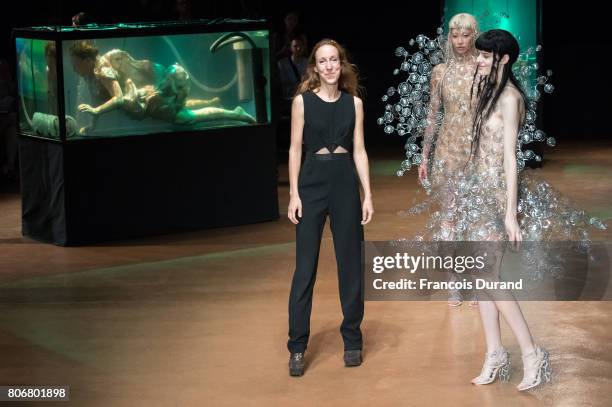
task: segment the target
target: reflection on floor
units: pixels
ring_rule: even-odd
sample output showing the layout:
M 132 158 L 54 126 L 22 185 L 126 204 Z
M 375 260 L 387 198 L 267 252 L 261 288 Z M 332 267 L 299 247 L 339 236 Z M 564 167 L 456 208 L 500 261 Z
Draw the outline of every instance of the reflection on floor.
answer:
M 443 302 L 367 302 L 364 325 L 365 361 L 360 368 L 344 369 L 339 325 L 341 317 L 331 235 L 326 225 L 317 279 L 306 373 L 302 378 L 290 378 L 287 371 L 287 299 L 294 262 L 294 229 L 283 212 L 280 221 L 76 248 L 62 248 L 42 244 L 20 237 L 20 200 L 16 194 L 0 194 L 0 385 L 71 385 L 71 404 L 77 406 L 234 406 L 238 405 L 287 406 L 394 406 L 398 405 L 475 406 L 553 405 L 558 406 L 607 405 L 612 379 L 612 302 L 527 302 L 522 305 L 536 339 L 550 350 L 555 377 L 553 384 L 527 394 L 519 394 L 514 387 L 523 376 L 518 345 L 504 323 L 502 332 L 512 356 L 511 383 L 476 387 L 468 383 L 479 373 L 484 354 L 483 338 L 477 308 L 466 305 L 452 309 Z M 538 173 L 590 212 L 610 221 L 612 214 L 612 145 L 595 146 L 576 154 L 571 147 L 558 147 Z M 399 156 L 371 155 L 371 173 L 376 213 L 373 223 L 366 228 L 366 240 L 387 240 L 410 236 L 422 226 L 425 218 L 405 219 L 396 213 L 410 205 L 415 193 L 415 173 L 395 177 Z M 280 208 L 287 208 L 286 166 L 280 172 Z M 610 239 L 610 231 L 597 234 L 598 239 Z M 579 166 L 573 164 L 586 155 L 591 158 Z

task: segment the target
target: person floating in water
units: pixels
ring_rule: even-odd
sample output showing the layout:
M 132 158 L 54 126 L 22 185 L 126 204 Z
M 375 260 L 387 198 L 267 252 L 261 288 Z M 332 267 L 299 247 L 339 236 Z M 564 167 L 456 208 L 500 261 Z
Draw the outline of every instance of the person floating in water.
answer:
M 218 97 L 212 100 L 192 99 L 187 98 L 190 92 L 190 76 L 184 68 L 176 63 L 166 69 L 164 78 L 157 85 L 147 85 L 140 88 L 130 79 L 126 79 L 124 100 L 125 100 L 124 110 L 133 117 L 140 119 L 147 117 L 158 119 L 178 124 L 191 124 L 207 120 L 223 119 L 254 123 L 255 119 L 239 106 L 232 110 L 207 106 L 218 101 Z
M 90 41 L 82 40 L 73 43 L 70 47 L 71 63 L 75 72 L 84 79 L 93 98 L 100 105 L 81 104 L 77 107 L 78 111 L 88 113 L 94 117 L 91 124 L 80 129 L 79 133 L 83 135 L 94 129 L 99 116 L 112 110 L 121 109 L 135 119 L 154 118 L 177 124 L 191 124 L 208 120 L 224 119 L 252 123 L 256 120 L 240 107 L 231 110 L 208 106 L 219 103 L 218 97 L 209 100 L 188 98 L 190 89 L 190 75 L 178 64 L 165 68 L 161 65 L 145 59 L 137 60 L 124 50 L 114 49 L 99 57 L 99 50 Z

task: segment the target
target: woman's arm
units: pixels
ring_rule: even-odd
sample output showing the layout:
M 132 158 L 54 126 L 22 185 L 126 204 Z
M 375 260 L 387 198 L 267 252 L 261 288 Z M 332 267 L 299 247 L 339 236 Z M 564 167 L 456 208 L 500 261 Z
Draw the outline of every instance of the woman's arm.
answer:
M 361 99 L 357 97 L 354 97 L 354 101 L 356 113 L 356 118 L 354 132 L 354 145 L 353 156 L 356 168 L 364 193 L 364 199 L 362 207 L 362 224 L 366 224 L 370 222 L 374 213 L 372 201 L 372 195 L 370 187 L 369 168 L 368 156 L 365 147 L 363 122 L 364 118 L 363 103 Z
M 302 95 L 298 95 L 293 99 L 291 111 L 291 140 L 289 152 L 289 160 L 288 164 L 290 191 L 290 200 L 288 210 L 288 217 L 295 225 L 299 222 L 296 216 L 296 211 L 298 217 L 302 217 L 302 206 L 298 189 L 298 177 L 301 165 L 302 147 L 304 120 L 304 105 Z
M 93 107 L 87 104 L 82 104 L 78 106 L 78 111 L 89 113 L 95 116 L 115 109 L 120 107 L 124 102 L 123 93 L 121 88 L 117 80 L 113 79 L 103 78 L 99 79 L 102 84 L 112 97 L 107 101 L 101 105 L 96 107 Z
M 430 81 L 430 98 L 429 111 L 427 117 L 427 125 L 423 135 L 422 162 L 418 170 L 419 180 L 423 183 L 428 176 L 428 167 L 429 159 L 434 139 L 440 124 L 438 115 L 439 116 L 442 104 L 441 95 L 441 88 L 442 80 L 446 68 L 446 64 L 438 64 L 433 68 Z
M 516 150 L 520 119 L 520 104 L 523 101 L 515 95 L 509 94 L 500 99 L 500 105 L 503 123 L 504 155 L 504 168 L 506 184 L 506 192 L 507 198 L 505 220 L 506 229 L 510 241 L 521 241 L 521 234 L 517 219 L 518 184 L 517 167 Z

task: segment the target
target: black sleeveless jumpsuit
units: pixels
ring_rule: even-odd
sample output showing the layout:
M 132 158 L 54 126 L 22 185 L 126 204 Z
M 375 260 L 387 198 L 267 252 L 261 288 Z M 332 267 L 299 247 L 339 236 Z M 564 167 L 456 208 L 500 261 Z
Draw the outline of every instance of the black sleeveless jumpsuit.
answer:
M 296 267 L 292 283 L 289 301 L 289 335 L 288 348 L 290 352 L 305 352 L 309 338 L 313 288 L 315 281 L 322 233 L 326 218 L 329 215 L 337 264 L 341 305 L 344 318 L 340 328 L 346 350 L 362 350 L 362 336 L 360 328 L 364 313 L 361 245 L 363 240 L 363 231 L 358 177 L 352 157 L 355 109 L 353 96 L 343 91 L 336 102 L 326 102 L 310 91 L 303 93 L 304 115 L 303 141 L 306 154 L 298 178 L 298 190 L 302 205 L 302 215 L 296 228 Z M 339 146 L 344 147 L 349 153 L 332 153 Z M 326 146 L 331 154 L 314 154 Z

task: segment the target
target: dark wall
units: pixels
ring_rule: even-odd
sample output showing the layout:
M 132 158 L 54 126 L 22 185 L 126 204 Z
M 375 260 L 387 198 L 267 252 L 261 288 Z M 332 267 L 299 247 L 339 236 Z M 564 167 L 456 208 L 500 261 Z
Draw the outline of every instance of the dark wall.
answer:
M 313 3 L 293 0 L 282 2 L 234 0 L 213 0 L 204 2 L 194 2 L 194 16 L 205 18 L 228 17 L 273 17 L 276 26 L 281 27 L 284 13 L 294 9 L 301 13 L 310 44 L 324 37 L 331 37 L 346 45 L 360 69 L 367 89 L 366 105 L 366 137 L 369 145 L 401 145 L 395 137 L 385 135 L 375 121 L 380 115 L 384 106 L 380 99 L 386 88 L 395 83 L 392 71 L 397 66 L 397 58 L 392 54 L 396 46 L 405 44 L 418 33 L 433 34 L 441 19 L 441 1 L 391 3 L 387 2 L 370 2 L 368 6 L 342 0 L 328 3 L 323 6 L 325 13 L 320 15 Z M 554 94 L 544 98 L 544 126 L 547 133 L 561 138 L 572 137 L 595 138 L 609 133 L 605 119 L 610 105 L 606 96 L 612 89 L 607 61 L 612 47 L 607 39 L 605 14 L 593 6 L 565 8 L 558 2 L 548 1 L 543 3 L 543 24 L 544 66 L 554 71 L 552 79 L 556 89 Z M 12 13 L 2 13 L 2 55 L 10 52 L 9 27 L 42 24 L 69 23 L 71 15 L 80 10 L 90 10 L 102 22 L 143 20 L 153 18 L 139 2 L 161 3 L 155 17 L 172 18 L 172 0 L 108 0 L 104 2 L 69 0 L 65 1 L 35 2 L 31 1 L 14 2 Z
M 543 15 L 543 35 L 545 67 L 553 70 L 552 82 L 555 86 L 555 92 L 543 101 L 545 128 L 548 133 L 562 139 L 569 137 L 591 139 L 608 137 L 610 132 L 608 120 L 612 106 L 609 95 L 612 90 L 612 80 L 609 61 L 612 54 L 612 46 L 609 39 L 610 34 L 609 13 L 604 13 L 592 2 L 585 2 L 582 6 L 570 7 L 561 6 L 558 2 L 547 2 Z

